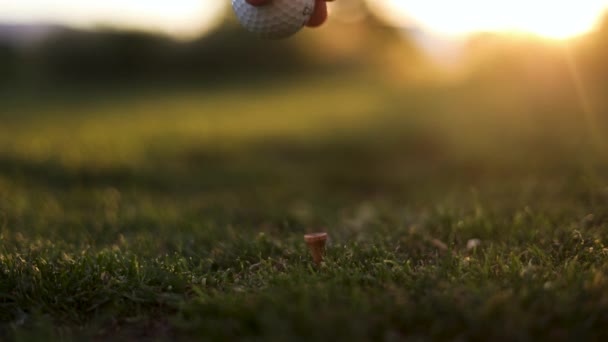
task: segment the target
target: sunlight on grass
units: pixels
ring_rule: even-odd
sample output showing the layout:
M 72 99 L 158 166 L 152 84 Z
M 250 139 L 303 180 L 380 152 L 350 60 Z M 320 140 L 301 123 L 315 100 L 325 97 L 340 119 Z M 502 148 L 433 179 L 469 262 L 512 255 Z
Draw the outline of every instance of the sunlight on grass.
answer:
M 60 159 L 66 165 L 90 162 L 101 163 L 136 163 L 144 158 L 148 147 L 177 148 L 186 145 L 194 145 L 223 147 L 242 144 L 251 141 L 287 137 L 294 139 L 310 139 L 320 135 L 329 135 L 364 125 L 375 118 L 377 108 L 381 108 L 384 97 L 380 90 L 372 92 L 360 82 L 333 81 L 318 83 L 313 81 L 300 84 L 278 85 L 265 92 L 250 88 L 242 88 L 234 91 L 208 90 L 188 90 L 182 93 L 150 97 L 143 95 L 126 103 L 113 102 L 111 96 L 107 102 L 93 103 L 85 107 L 68 105 L 64 108 L 47 111 L 39 117 L 34 112 L 30 119 L 0 127 L 0 144 L 6 152 L 16 153 L 37 160 L 52 158 Z

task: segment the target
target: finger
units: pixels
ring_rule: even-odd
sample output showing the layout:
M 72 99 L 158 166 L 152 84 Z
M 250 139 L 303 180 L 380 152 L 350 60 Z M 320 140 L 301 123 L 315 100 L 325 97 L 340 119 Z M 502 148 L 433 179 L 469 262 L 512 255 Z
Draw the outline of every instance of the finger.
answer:
M 316 0 L 315 8 L 313 13 L 307 24 L 308 27 L 317 27 L 323 24 L 327 19 L 328 14 L 327 10 L 327 6 L 325 0 Z
M 253 6 L 261 6 L 269 3 L 272 0 L 246 0 L 247 3 Z

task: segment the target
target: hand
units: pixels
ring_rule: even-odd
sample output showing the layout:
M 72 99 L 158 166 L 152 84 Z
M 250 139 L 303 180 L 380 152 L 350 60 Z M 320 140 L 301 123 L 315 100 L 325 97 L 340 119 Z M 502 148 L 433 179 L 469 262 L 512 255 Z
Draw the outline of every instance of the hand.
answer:
M 327 8 L 326 1 L 334 1 L 332 0 L 314 0 L 316 1 L 314 13 L 312 15 L 307 25 L 309 27 L 317 27 L 322 25 L 327 19 L 328 13 Z M 254 6 L 262 6 L 271 2 L 273 0 L 246 0 L 247 3 Z

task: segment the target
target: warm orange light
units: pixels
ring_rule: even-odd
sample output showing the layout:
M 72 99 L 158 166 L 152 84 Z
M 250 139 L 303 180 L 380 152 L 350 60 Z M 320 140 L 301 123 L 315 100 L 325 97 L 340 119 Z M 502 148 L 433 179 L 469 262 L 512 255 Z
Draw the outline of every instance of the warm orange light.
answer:
M 560 39 L 570 38 L 591 31 L 603 12 L 608 8 L 608 0 L 460 0 L 456 1 L 438 0 L 368 0 L 374 10 L 380 15 L 396 25 L 416 25 L 434 32 L 455 36 L 459 36 L 481 31 L 517 32 L 534 34 L 549 38 Z

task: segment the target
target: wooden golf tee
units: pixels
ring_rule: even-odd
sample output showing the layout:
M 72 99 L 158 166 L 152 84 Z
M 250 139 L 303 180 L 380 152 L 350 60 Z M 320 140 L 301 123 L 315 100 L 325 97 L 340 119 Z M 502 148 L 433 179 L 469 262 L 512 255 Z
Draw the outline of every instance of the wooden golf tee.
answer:
M 316 233 L 312 234 L 306 234 L 304 237 L 306 243 L 310 251 L 313 258 L 314 263 L 319 266 L 323 260 L 323 258 L 325 251 L 325 247 L 328 236 L 327 233 Z

